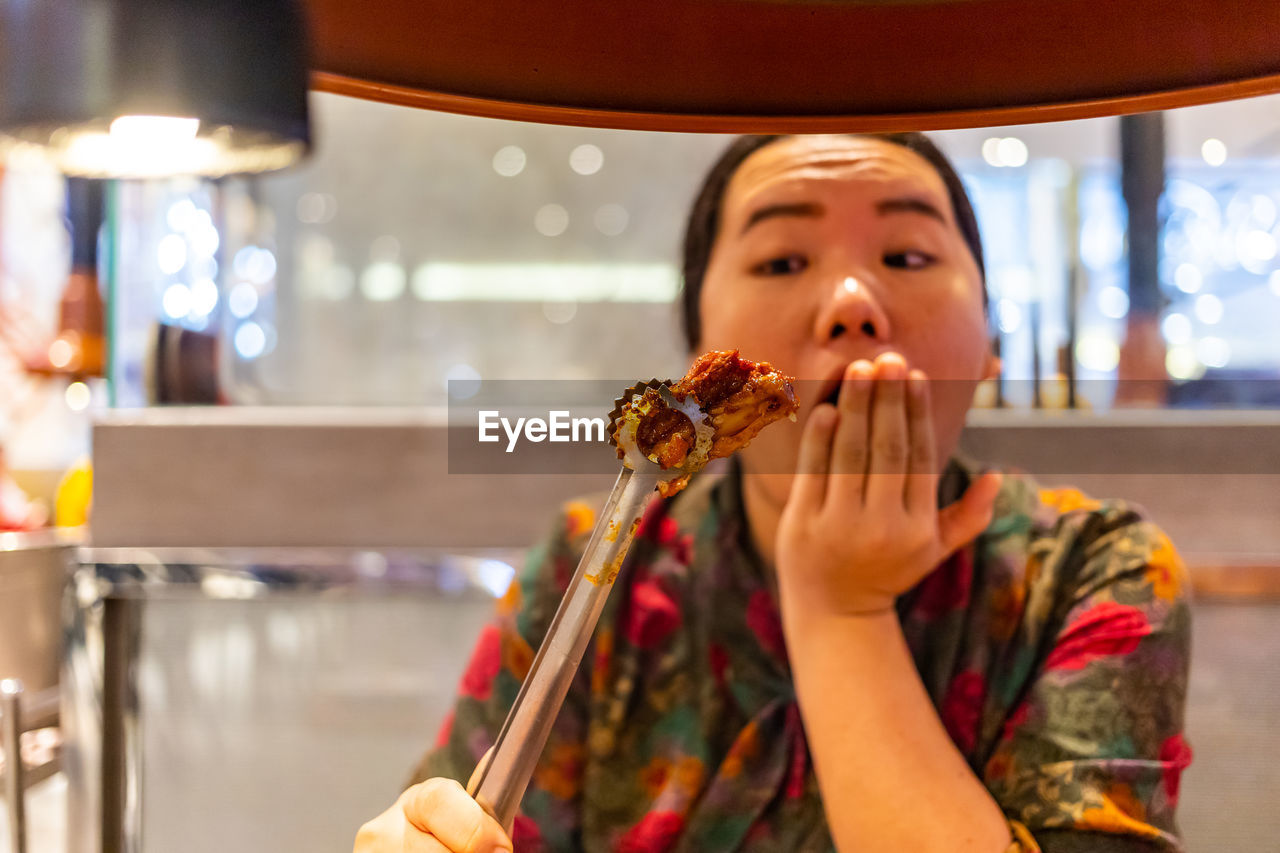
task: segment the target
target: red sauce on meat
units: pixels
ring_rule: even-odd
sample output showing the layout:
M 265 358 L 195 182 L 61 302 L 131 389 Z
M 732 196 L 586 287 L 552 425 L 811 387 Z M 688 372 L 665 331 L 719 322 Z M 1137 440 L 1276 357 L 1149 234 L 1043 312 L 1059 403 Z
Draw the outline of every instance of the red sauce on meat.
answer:
M 678 382 L 673 390 L 678 393 L 692 394 L 704 410 L 710 410 L 742 390 L 751 375 L 755 364 L 744 362 L 735 351 L 715 351 L 704 354 L 695 362 L 686 376 Z
M 663 407 L 653 411 L 639 421 L 636 431 L 636 441 L 641 452 L 647 456 L 652 456 L 657 448 L 658 454 L 658 462 L 664 469 L 680 465 L 696 440 L 694 428 L 688 417 L 679 411 Z

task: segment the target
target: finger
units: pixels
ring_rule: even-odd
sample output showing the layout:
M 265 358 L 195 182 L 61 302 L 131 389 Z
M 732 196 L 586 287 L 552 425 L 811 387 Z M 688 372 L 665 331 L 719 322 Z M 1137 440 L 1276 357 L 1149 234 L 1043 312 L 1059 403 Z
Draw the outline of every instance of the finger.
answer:
M 832 444 L 832 473 L 841 475 L 835 485 L 859 504 L 863 497 L 869 457 L 868 445 L 869 413 L 871 403 L 874 368 L 867 360 L 858 360 L 849 365 L 842 380 L 838 402 L 839 422 Z
M 353 853 L 379 853 L 379 851 L 398 851 L 404 848 L 404 833 L 406 822 L 398 803 L 359 828 L 354 844 Z
M 931 408 L 931 397 L 928 379 L 922 371 L 914 370 L 909 373 L 907 384 L 907 413 L 909 440 L 908 476 L 906 486 L 906 506 L 909 513 L 923 514 L 936 512 L 938 473 Z
M 405 794 L 402 807 L 406 818 L 413 827 L 438 839 L 447 849 L 456 853 L 489 853 L 493 851 L 511 851 L 512 844 L 497 822 L 454 780 L 435 778 L 410 788 Z M 406 838 L 413 833 L 408 831 Z
M 811 413 L 806 423 L 800 447 L 796 475 L 792 484 L 789 503 L 793 502 L 797 509 L 804 512 L 815 511 L 821 507 L 825 499 L 830 461 L 832 436 L 836 428 L 837 417 L 835 408 L 827 404 L 820 404 Z
M 869 444 L 870 453 L 866 491 L 866 504 L 867 508 L 904 508 L 904 492 L 909 440 L 905 412 L 905 381 L 907 374 L 905 361 L 897 353 L 887 353 L 876 360 L 877 371 L 871 411 Z
M 939 538 L 947 554 L 967 544 L 983 532 L 990 523 L 994 512 L 994 504 L 1004 478 L 998 472 L 987 472 L 973 482 L 959 500 L 939 512 Z
M 411 827 L 406 832 L 402 846 L 393 849 L 404 853 L 456 853 L 429 833 L 423 833 Z

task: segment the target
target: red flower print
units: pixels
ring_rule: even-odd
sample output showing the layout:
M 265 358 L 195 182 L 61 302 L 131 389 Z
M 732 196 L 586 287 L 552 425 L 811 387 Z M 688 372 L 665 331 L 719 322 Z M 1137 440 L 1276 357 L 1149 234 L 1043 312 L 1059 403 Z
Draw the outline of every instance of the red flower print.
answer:
M 647 813 L 642 820 L 623 835 L 615 849 L 620 853 L 662 853 L 673 848 L 684 825 L 683 815 L 670 811 L 657 811 Z
M 646 508 L 637 527 L 635 536 L 637 540 L 646 539 L 661 544 L 662 538 L 662 529 L 665 523 L 669 521 L 674 526 L 674 520 L 669 518 L 666 513 L 665 502 L 660 498 L 654 497 Z
M 729 664 L 728 652 L 720 644 L 711 643 L 708 651 L 710 671 L 717 686 L 724 689 L 727 685 L 727 671 Z
M 785 796 L 789 799 L 797 799 L 803 795 L 806 783 L 808 764 L 808 748 L 800 717 L 798 705 L 793 701 L 786 709 L 786 735 L 791 741 L 790 765 L 787 774 Z
M 437 734 L 435 746 L 441 748 L 447 745 L 450 739 L 455 719 L 455 714 L 453 710 L 450 710 L 444 719 Z
M 499 628 L 495 625 L 487 625 L 481 633 L 468 666 L 461 679 L 460 694 L 482 701 L 489 699 L 492 691 L 493 681 L 501 667 L 501 637 Z
M 683 565 L 687 565 L 691 562 L 693 536 L 690 534 L 680 535 L 678 524 L 674 518 L 668 516 L 663 518 L 658 530 L 657 543 L 667 547 L 675 559 Z
M 517 814 L 513 821 L 512 838 L 514 853 L 541 853 L 546 848 L 537 825 L 533 820 L 522 814 Z
M 1179 795 L 1181 772 L 1190 765 L 1193 755 L 1191 748 L 1183 735 L 1179 733 L 1168 738 L 1162 743 L 1159 755 L 1160 761 L 1164 763 L 1163 780 L 1171 809 L 1176 807 Z
M 764 649 L 781 659 L 786 660 L 785 642 L 778 609 L 771 595 L 765 590 L 758 590 L 749 597 L 745 616 L 747 625 L 755 635 L 757 640 Z
M 964 754 L 969 754 L 974 747 L 983 704 L 987 690 L 983 676 L 977 672 L 965 671 L 956 676 L 949 686 L 940 707 L 940 717 L 949 735 Z
M 554 585 L 562 594 L 567 590 L 576 569 L 576 564 L 572 562 L 564 554 L 557 554 L 552 561 L 552 572 Z
M 1151 633 L 1151 627 L 1142 611 L 1137 608 L 1112 602 L 1103 602 L 1089 609 L 1075 619 L 1061 635 L 1056 646 L 1050 654 L 1045 665 L 1046 670 L 1080 670 L 1093 661 L 1106 656 L 1122 656 L 1132 652 L 1143 637 Z
M 961 548 L 922 580 L 913 607 L 926 619 L 935 619 L 951 611 L 965 607 L 969 600 L 972 583 L 973 569 L 972 556 L 968 548 Z
M 1005 781 L 1013 764 L 1011 755 L 1006 747 L 994 753 L 985 766 L 982 780 L 989 785 L 993 782 Z
M 1031 718 L 1031 707 L 1027 702 L 1023 702 L 1007 717 L 1001 735 L 1001 739 L 1007 741 L 1012 739 L 1020 728 L 1028 723 Z
M 761 844 L 772 840 L 774 835 L 772 827 L 765 820 L 759 820 L 751 826 L 744 839 L 744 845 Z
M 681 535 L 677 521 L 666 513 L 665 502 L 656 498 L 647 508 L 637 529 L 636 539 L 645 539 L 667 550 L 679 564 L 687 566 L 691 562 L 693 536 L 689 534 Z
M 652 648 L 667 638 L 681 623 L 681 615 L 676 604 L 655 580 L 644 580 L 633 584 L 631 600 L 625 632 L 627 638 L 632 644 L 641 648 Z

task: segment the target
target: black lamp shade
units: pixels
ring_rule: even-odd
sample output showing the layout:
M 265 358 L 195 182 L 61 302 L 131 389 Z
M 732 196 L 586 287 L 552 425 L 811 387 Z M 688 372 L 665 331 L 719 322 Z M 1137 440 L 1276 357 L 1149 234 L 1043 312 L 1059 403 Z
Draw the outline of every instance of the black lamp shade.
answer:
M 290 165 L 311 148 L 307 106 L 308 58 L 303 13 L 297 0 L 0 0 L 0 135 L 10 157 L 36 145 L 66 173 L 94 177 L 140 177 L 176 173 L 216 176 L 237 172 L 261 172 Z M 112 125 L 120 117 L 158 117 L 169 121 L 135 121 Z

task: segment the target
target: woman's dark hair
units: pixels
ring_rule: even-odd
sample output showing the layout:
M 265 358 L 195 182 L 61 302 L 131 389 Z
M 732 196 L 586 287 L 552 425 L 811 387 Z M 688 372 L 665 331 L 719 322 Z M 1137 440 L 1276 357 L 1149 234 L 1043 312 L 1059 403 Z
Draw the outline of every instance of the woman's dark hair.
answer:
M 697 348 L 701 333 L 700 297 L 705 274 L 718 232 L 724 195 L 731 179 L 741 165 L 752 154 L 771 143 L 788 137 L 776 135 L 750 135 L 737 138 L 724 152 L 708 172 L 692 206 L 687 222 L 682 254 L 682 327 L 690 351 Z M 878 134 L 852 134 L 883 140 L 915 152 L 931 164 L 944 181 L 958 226 L 974 258 L 980 273 L 985 278 L 984 260 L 979 231 L 973 208 L 959 175 L 946 157 L 926 135 L 916 132 Z

